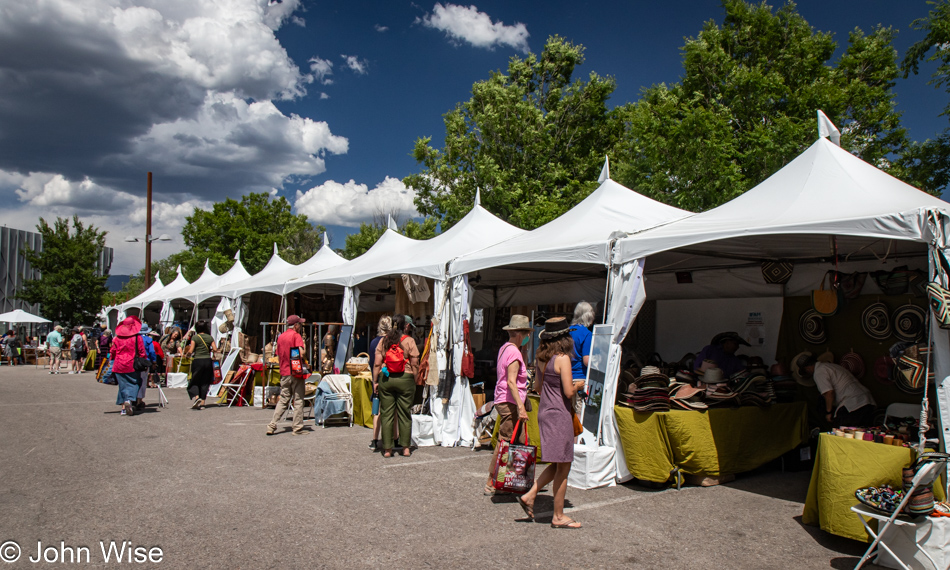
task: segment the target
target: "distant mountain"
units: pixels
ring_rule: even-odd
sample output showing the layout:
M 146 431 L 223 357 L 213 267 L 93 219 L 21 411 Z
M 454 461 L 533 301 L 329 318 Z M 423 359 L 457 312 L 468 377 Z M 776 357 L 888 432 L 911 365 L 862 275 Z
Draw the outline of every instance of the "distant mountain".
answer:
M 108 291 L 113 292 L 117 292 L 121 290 L 124 285 L 130 281 L 132 275 L 109 275 L 106 283 L 106 287 Z

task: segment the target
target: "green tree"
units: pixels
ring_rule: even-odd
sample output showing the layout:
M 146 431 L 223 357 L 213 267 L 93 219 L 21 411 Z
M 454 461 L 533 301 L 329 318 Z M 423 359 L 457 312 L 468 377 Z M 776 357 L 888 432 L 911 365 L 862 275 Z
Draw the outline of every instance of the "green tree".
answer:
M 578 203 L 593 190 L 605 156 L 622 135 L 623 129 L 619 114 L 608 110 L 607 102 L 615 87 L 614 80 L 591 73 L 587 81 L 573 80 L 574 70 L 584 62 L 583 47 L 554 36 L 549 38 L 540 56 L 531 53 L 523 59 L 514 56 L 509 62 L 507 75 L 497 71 L 473 85 L 471 99 L 444 115 L 445 144 L 442 149 L 433 148 L 431 136 L 416 140 L 413 156 L 423 169 L 420 173 L 405 177 L 404 182 L 417 191 L 416 206 L 421 215 L 435 217 L 444 231 L 470 211 L 477 190 L 481 190 L 482 205 L 506 221 L 526 229 L 532 229 L 558 216 Z
M 42 251 L 38 253 L 28 249 L 21 252 L 29 264 L 41 274 L 41 278 L 25 282 L 16 297 L 32 304 L 41 303 L 40 313 L 46 318 L 58 323 L 91 325 L 96 316 L 100 312 L 107 276 L 96 276 L 100 256 L 105 246 L 106 233 L 91 225 L 87 227 L 79 219 L 77 215 L 72 218 L 72 233 L 69 218 L 57 218 L 52 227 L 42 218 L 36 227 L 42 237 L 43 245 Z
M 937 2 L 929 2 L 933 7 L 926 17 L 914 21 L 910 27 L 926 32 L 925 38 L 912 45 L 906 54 L 901 66 L 905 78 L 912 74 L 918 75 L 921 63 L 936 63 L 937 67 L 932 73 L 929 84 L 950 93 L 950 14 L 950 1 L 941 0 Z M 933 138 L 913 143 L 897 162 L 897 166 L 902 169 L 902 177 L 910 183 L 920 188 L 936 194 L 945 189 L 950 181 L 950 129 L 946 129 Z M 941 115 L 950 117 L 950 101 Z
M 274 242 L 288 261 L 300 262 L 312 256 L 319 248 L 322 242 L 321 234 L 326 231 L 324 227 L 311 225 L 303 214 L 292 214 L 290 203 L 283 197 L 272 198 L 268 193 L 250 193 L 239 201 L 228 198 L 222 202 L 215 203 L 210 211 L 195 208 L 193 215 L 187 217 L 182 232 L 184 242 L 189 248 L 168 265 L 173 269 L 179 262 L 183 265 L 186 277 L 192 280 L 196 268 L 199 275 L 207 258 L 211 269 L 219 274 L 233 266 L 235 253 L 240 250 L 243 266 L 252 274 L 260 271 L 272 256 Z
M 905 149 L 907 141 L 896 110 L 892 88 L 899 73 L 891 28 L 879 27 L 866 36 L 859 28 L 850 33 L 847 49 L 833 65 L 829 62 L 838 46 L 830 34 L 813 30 L 791 2 L 776 11 L 765 3 L 753 5 L 741 0 L 725 0 L 723 26 L 709 20 L 697 37 L 688 39 L 683 49 L 684 75 L 679 83 L 647 87 L 639 101 L 623 108 L 627 134 L 617 150 L 618 161 L 614 178 L 661 201 L 694 211 L 709 209 L 738 196 L 775 172 L 817 140 L 816 110 L 821 109 L 840 127 L 842 147 L 874 165 L 890 169 L 888 157 Z

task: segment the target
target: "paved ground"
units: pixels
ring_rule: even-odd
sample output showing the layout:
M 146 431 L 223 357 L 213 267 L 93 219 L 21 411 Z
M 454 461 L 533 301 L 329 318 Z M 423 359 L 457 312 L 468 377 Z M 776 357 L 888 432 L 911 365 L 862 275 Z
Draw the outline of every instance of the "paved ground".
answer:
M 189 410 L 184 390 L 167 390 L 172 407 L 157 409 L 157 391 L 149 390 L 149 410 L 132 418 L 120 417 L 115 402 L 116 387 L 96 383 L 91 374 L 51 376 L 32 367 L 0 368 L 0 542 L 15 541 L 22 547 L 21 559 L 8 568 L 53 566 L 27 560 L 36 556 L 37 542 L 58 547 L 47 554 L 61 556 L 61 545 L 89 547 L 92 566 L 105 566 L 99 541 L 162 549 L 161 568 L 435 567 L 478 568 L 545 566 L 580 568 L 852 568 L 864 547 L 799 524 L 809 474 L 763 470 L 721 487 L 656 491 L 633 485 L 587 491 L 567 490 L 572 515 L 586 526 L 581 531 L 555 530 L 547 524 L 524 522 L 519 506 L 510 499 L 481 496 L 489 454 L 466 449 L 422 448 L 408 458 L 385 459 L 367 449 L 370 431 L 357 427 L 319 428 L 300 438 L 288 431 L 267 438 L 263 433 L 271 412 L 254 408 Z M 550 510 L 550 495 L 542 495 L 537 511 Z

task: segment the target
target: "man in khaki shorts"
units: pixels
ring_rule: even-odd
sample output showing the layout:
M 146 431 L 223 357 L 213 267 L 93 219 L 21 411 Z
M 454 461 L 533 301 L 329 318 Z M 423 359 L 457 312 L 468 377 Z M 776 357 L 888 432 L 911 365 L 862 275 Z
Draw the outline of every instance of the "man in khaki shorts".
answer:
M 48 349 L 50 369 L 48 373 L 58 375 L 62 351 L 61 345 L 63 340 L 62 331 L 62 326 L 56 325 L 53 331 L 49 333 L 46 340 Z

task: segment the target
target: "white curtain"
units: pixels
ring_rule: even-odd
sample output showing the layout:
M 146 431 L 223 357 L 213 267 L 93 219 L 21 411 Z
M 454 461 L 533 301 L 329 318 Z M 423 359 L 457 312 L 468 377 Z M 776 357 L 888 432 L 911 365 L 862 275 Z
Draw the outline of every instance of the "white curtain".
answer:
M 162 329 L 164 330 L 164 328 L 170 326 L 174 323 L 175 317 L 175 312 L 170 301 L 163 301 L 162 308 L 160 314 L 160 321 Z
M 355 286 L 351 287 L 349 286 L 345 288 L 342 306 L 342 315 L 344 324 L 349 325 L 355 325 L 360 294 L 359 288 Z
M 443 406 L 439 400 L 439 410 L 433 409 L 433 415 L 441 415 L 441 428 L 434 439 L 445 448 L 460 445 L 466 446 L 471 445 L 474 439 L 474 433 L 471 425 L 475 409 L 468 378 L 461 377 L 461 362 L 464 351 L 464 333 L 461 322 L 470 318 L 473 290 L 469 287 L 468 275 L 453 277 L 451 282 L 450 303 L 451 303 L 449 335 L 452 344 L 453 358 L 452 367 L 456 377 L 453 393 L 447 404 Z M 440 367 L 442 361 L 440 356 Z
M 117 314 L 116 321 L 116 326 L 127 318 L 128 314 L 127 316 L 125 309 L 120 309 Z
M 622 350 L 620 345 L 629 331 L 638 313 L 646 299 L 643 277 L 644 259 L 638 259 L 610 269 L 610 297 L 607 312 L 607 323 L 613 324 L 613 332 L 608 359 L 603 397 L 605 404 L 602 409 L 600 433 L 603 444 L 615 448 L 614 467 L 618 481 L 628 480 L 631 476 L 627 468 L 619 435 L 612 403 L 615 399 L 621 365 Z
M 449 293 L 448 283 L 437 279 L 434 283 L 433 291 L 435 302 L 435 315 L 433 325 L 435 329 L 435 348 L 438 365 L 438 370 L 430 370 L 428 374 L 438 376 L 440 370 L 446 370 L 448 366 L 447 353 L 449 325 L 450 326 L 449 301 L 446 297 Z M 441 446 L 442 440 L 442 435 L 445 417 L 445 409 L 440 398 L 437 397 L 436 391 L 433 386 L 429 391 L 430 414 L 433 419 L 433 437 L 436 444 Z

